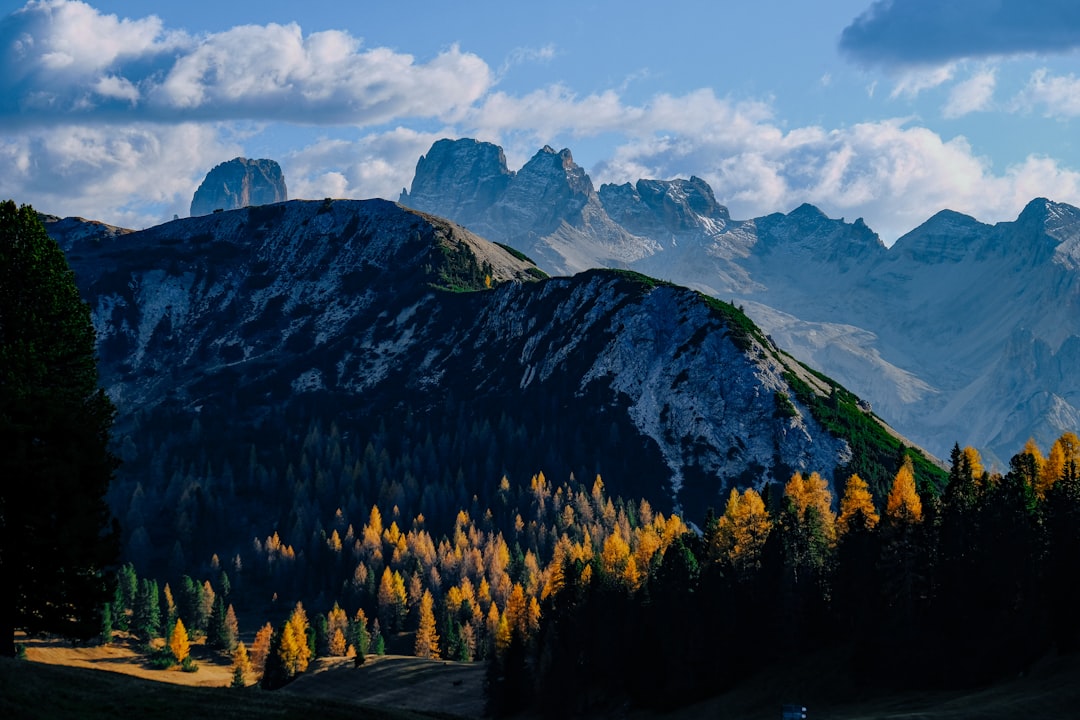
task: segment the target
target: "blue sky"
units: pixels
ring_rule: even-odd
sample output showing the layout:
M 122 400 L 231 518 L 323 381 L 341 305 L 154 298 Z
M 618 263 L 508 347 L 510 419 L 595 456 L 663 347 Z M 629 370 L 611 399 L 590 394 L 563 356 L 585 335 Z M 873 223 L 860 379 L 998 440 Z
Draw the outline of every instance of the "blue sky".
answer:
M 1036 195 L 1080 205 L 1080 146 L 1075 139 L 1080 113 L 1080 5 L 1073 0 L 832 0 L 827 3 L 763 0 L 750 3 L 549 1 L 542 3 L 350 2 L 318 0 L 151 3 L 141 0 L 37 0 L 27 3 L 0 2 L 0 195 L 57 215 L 78 215 L 138 229 L 187 213 L 194 189 L 212 166 L 236 156 L 275 158 L 283 166 L 291 197 L 395 197 L 410 181 L 418 158 L 440 137 L 474 137 L 503 145 L 513 170 L 543 146 L 568 147 L 596 184 L 699 175 L 738 219 L 815 203 L 832 217 L 863 218 L 888 243 L 945 207 L 991 222 L 1011 219 Z

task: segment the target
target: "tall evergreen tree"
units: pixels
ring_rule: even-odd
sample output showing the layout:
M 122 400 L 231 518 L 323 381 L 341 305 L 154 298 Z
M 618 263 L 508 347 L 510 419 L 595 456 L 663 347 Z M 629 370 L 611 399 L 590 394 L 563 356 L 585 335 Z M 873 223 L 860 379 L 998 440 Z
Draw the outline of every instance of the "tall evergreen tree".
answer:
M 118 529 L 104 498 L 118 462 L 107 448 L 115 409 L 99 385 L 94 331 L 88 306 L 82 301 L 63 252 L 47 234 L 35 211 L 29 206 L 16 207 L 13 201 L 0 202 L 0 432 L 5 448 L 0 455 L 0 584 L 4 589 L 0 603 L 0 655 L 15 655 L 14 630 L 47 631 L 88 639 L 101 632 L 100 611 L 109 597 L 106 572 L 118 556 Z

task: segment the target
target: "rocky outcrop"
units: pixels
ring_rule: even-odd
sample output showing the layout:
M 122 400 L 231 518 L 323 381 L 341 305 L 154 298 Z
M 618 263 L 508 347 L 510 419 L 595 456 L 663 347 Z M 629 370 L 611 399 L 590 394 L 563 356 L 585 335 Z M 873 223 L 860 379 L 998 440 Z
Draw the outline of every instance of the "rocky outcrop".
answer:
M 635 235 L 612 220 L 605 211 L 591 181 L 566 148 L 558 152 L 546 145 L 517 172 L 508 171 L 502 150 L 498 146 L 469 139 L 436 142 L 428 154 L 419 160 L 411 191 L 403 191 L 399 199 L 402 204 L 461 223 L 483 237 L 512 246 L 539 261 L 546 271 L 556 274 L 572 274 L 589 268 L 605 266 L 624 267 L 660 249 L 653 240 Z
M 284 176 L 277 162 L 266 159 L 251 159 L 239 157 L 218 165 L 210 171 L 193 196 L 190 211 L 192 217 L 210 214 L 217 210 L 232 210 L 254 205 L 261 205 L 286 201 L 288 197 Z

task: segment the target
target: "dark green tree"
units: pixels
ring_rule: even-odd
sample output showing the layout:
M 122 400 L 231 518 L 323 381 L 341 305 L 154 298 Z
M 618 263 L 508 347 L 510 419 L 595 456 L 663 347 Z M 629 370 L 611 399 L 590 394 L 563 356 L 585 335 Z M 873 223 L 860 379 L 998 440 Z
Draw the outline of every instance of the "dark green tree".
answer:
M 82 301 L 63 252 L 48 235 L 33 208 L 8 201 L 0 203 L 0 432 L 5 450 L 0 455 L 0 584 L 4 589 L 0 609 L 0 655 L 15 655 L 14 631 L 19 628 L 32 632 L 47 631 L 87 640 L 101 633 L 101 609 L 110 598 L 107 570 L 115 562 L 119 549 L 119 531 L 104 498 L 118 462 L 108 449 L 115 409 L 99 385 L 94 331 L 88 306 Z
M 148 644 L 161 634 L 160 596 L 157 581 L 144 578 L 139 581 L 139 588 L 135 598 L 131 626 L 131 631 Z

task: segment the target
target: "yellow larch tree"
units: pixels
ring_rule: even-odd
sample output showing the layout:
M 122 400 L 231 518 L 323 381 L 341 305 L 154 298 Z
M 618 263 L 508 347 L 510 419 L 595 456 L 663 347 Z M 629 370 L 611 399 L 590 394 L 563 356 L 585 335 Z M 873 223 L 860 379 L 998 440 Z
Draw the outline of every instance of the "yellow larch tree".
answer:
M 717 559 L 725 559 L 739 574 L 759 567 L 761 555 L 772 525 L 763 500 L 758 492 L 752 488 L 748 488 L 740 494 L 736 488 L 732 488 L 723 514 L 718 521 L 716 534 L 714 538 L 715 548 L 710 548 L 710 555 Z M 805 494 L 800 487 L 799 492 L 800 496 Z
M 524 639 L 528 637 L 528 604 L 523 588 L 520 584 L 514 584 L 502 616 L 505 618 L 511 632 L 517 634 L 519 638 Z
M 985 472 L 980 453 L 974 447 L 966 446 L 962 451 L 971 470 L 972 476 L 977 487 L 982 487 L 983 479 Z
M 239 686 L 247 685 L 247 678 L 253 674 L 253 666 L 246 647 L 243 642 L 239 642 L 232 654 L 234 685 Z
M 840 535 L 842 535 L 850 530 L 852 521 L 861 516 L 866 529 L 873 529 L 878 524 L 880 517 L 875 508 L 868 484 L 856 473 L 849 477 L 840 505 L 840 511 L 837 521 L 837 528 Z
M 1041 469 L 1035 488 L 1036 495 L 1041 499 L 1045 499 L 1047 492 L 1061 476 L 1066 464 L 1065 450 L 1059 439 L 1052 446 Z
M 494 647 L 496 652 L 499 656 L 503 656 L 510 644 L 513 635 L 509 621 L 506 613 L 504 611 L 499 618 L 494 635 Z
M 291 678 L 305 671 L 311 659 L 311 651 L 308 644 L 307 633 L 309 625 L 307 616 L 300 602 L 298 602 L 283 629 L 281 637 L 281 645 L 279 651 L 279 657 L 286 675 Z
M 347 613 L 335 602 L 334 606 L 327 615 L 327 635 L 329 639 L 329 648 L 331 656 L 344 656 L 347 649 L 347 644 L 346 640 L 349 624 Z M 336 643 L 336 638 L 340 634 L 340 648 Z
M 617 532 L 609 535 L 604 540 L 600 558 L 601 568 L 607 577 L 621 580 L 626 567 L 631 557 L 630 548 L 627 542 Z
M 393 571 L 387 566 L 383 571 L 379 586 L 377 598 L 379 616 L 385 627 L 385 631 L 392 632 L 399 630 L 407 609 L 407 596 L 403 578 L 399 572 Z
M 496 604 L 492 601 L 485 619 L 485 628 L 488 647 L 494 650 L 496 638 L 500 625 L 501 615 Z
M 329 655 L 335 657 L 343 657 L 347 654 L 348 646 L 345 635 L 340 628 L 335 628 L 330 635 L 328 646 Z
M 273 628 L 270 623 L 266 623 L 263 627 L 258 630 L 255 636 L 249 655 L 255 674 L 261 677 L 265 670 L 266 661 L 269 654 L 273 632 Z
M 181 619 L 177 618 L 176 622 L 169 640 L 169 649 L 177 663 L 181 663 L 190 655 L 190 643 L 188 634 L 184 625 Z
M 424 590 L 419 607 L 419 626 L 415 637 L 414 654 L 418 657 L 437 659 L 441 657 L 438 644 L 439 637 L 436 631 L 436 622 L 434 614 L 434 601 L 430 590 Z
M 922 522 L 922 504 L 916 488 L 912 463 L 910 457 L 906 456 L 896 475 L 887 499 L 886 508 L 886 516 L 891 522 L 906 524 Z

